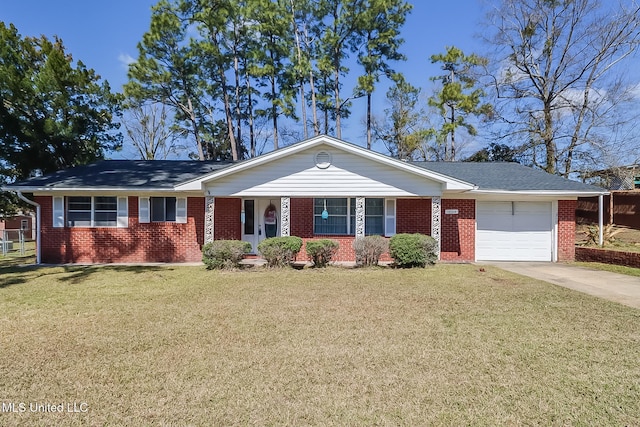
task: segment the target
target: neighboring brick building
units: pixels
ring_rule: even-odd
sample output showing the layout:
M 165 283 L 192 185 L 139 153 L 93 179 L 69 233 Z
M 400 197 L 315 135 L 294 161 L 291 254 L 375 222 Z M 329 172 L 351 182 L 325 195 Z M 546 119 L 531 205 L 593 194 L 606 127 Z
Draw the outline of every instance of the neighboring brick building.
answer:
M 18 231 L 22 231 L 23 235 L 26 240 L 35 240 L 35 236 L 36 224 L 35 215 L 21 214 L 4 218 L 0 217 L 0 240 L 2 240 L 3 233 L 6 229 L 8 233 L 8 240 L 17 239 Z
M 206 242 L 221 239 L 240 239 L 250 242 L 255 250 L 259 241 L 272 236 L 295 235 L 304 239 L 332 238 L 340 243 L 337 261 L 354 261 L 352 242 L 358 236 L 377 234 L 389 237 L 398 233 L 419 233 L 431 235 L 439 242 L 441 261 L 470 262 L 481 260 L 520 260 L 561 261 L 574 259 L 575 206 L 577 197 L 602 194 L 603 190 L 512 163 L 461 163 L 403 162 L 327 136 L 321 136 L 242 162 L 148 161 L 105 161 L 31 179 L 9 186 L 9 190 L 33 193 L 41 211 L 41 256 L 44 263 L 145 262 L 192 262 L 201 260 L 201 248 Z

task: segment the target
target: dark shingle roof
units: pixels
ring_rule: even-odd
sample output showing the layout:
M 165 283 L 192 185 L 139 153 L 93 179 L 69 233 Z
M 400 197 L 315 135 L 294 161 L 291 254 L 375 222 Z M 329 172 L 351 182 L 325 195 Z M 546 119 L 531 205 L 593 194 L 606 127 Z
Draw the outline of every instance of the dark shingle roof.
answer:
M 412 162 L 413 165 L 478 186 L 480 190 L 532 191 L 552 191 L 603 192 L 602 188 L 593 186 L 570 180 L 516 163 L 500 162 Z
M 49 175 L 28 179 L 8 186 L 17 189 L 23 188 L 62 189 L 78 189 L 82 188 L 105 189 L 145 189 L 170 190 L 176 185 L 202 176 L 211 172 L 231 166 L 234 162 L 196 161 L 189 160 L 181 161 L 106 160 L 92 164 L 59 171 Z M 603 192 L 601 188 L 572 181 L 515 163 L 486 162 L 482 163 L 462 162 L 410 162 L 415 166 L 475 185 L 481 190 L 526 191 L 552 191 Z
M 109 188 L 138 189 L 142 188 L 165 189 L 172 189 L 175 185 L 198 177 L 205 174 L 230 166 L 233 162 L 195 161 L 170 161 L 154 160 L 150 161 L 138 160 L 106 160 L 92 164 L 61 170 L 49 175 L 31 178 L 11 185 L 11 187 L 47 188 L 54 189 L 77 188 Z

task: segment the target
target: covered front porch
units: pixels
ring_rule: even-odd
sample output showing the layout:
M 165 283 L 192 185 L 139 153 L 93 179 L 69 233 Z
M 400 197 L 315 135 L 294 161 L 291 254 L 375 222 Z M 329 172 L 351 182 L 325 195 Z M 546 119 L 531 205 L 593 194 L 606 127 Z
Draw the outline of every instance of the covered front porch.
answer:
M 430 235 L 441 243 L 442 194 L 454 195 L 473 189 L 473 185 L 326 136 L 320 136 L 295 145 L 216 171 L 176 187 L 180 191 L 203 191 L 206 197 L 205 242 L 221 239 L 238 239 L 250 242 L 254 251 L 260 241 L 270 236 L 297 236 L 304 240 L 326 238 L 337 240 L 341 244 L 338 259 L 348 261 L 355 259 L 351 243 L 356 238 L 375 234 L 389 237 L 399 233 L 421 233 Z
M 258 254 L 257 247 L 260 242 L 268 237 L 291 236 L 301 237 L 303 241 L 326 238 L 337 240 L 341 246 L 336 259 L 342 261 L 352 261 L 356 258 L 351 244 L 354 239 L 368 235 L 379 235 L 390 237 L 398 233 L 420 233 L 434 236 L 440 249 L 442 201 L 440 197 L 420 198 L 368 197 L 361 196 L 347 197 L 293 197 L 289 196 L 271 197 L 220 197 L 208 196 L 206 200 L 205 227 L 205 243 L 222 239 L 244 240 L 252 244 L 252 254 Z

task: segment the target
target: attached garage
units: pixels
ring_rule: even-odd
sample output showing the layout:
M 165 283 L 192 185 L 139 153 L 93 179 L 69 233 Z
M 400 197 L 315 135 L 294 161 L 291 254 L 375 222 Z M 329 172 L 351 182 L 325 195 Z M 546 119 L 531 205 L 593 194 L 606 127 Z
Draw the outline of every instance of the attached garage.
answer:
M 493 201 L 489 202 L 477 201 L 476 257 L 477 261 L 553 261 L 553 232 L 555 220 L 552 216 L 552 202 Z

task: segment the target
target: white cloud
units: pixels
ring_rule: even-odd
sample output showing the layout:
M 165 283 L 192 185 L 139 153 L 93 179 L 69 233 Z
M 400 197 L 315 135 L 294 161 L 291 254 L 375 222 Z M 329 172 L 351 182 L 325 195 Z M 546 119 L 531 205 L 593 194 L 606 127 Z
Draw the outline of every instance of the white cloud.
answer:
M 134 58 L 128 54 L 124 53 L 122 53 L 118 56 L 118 60 L 125 69 L 128 69 L 129 64 L 135 62 L 135 58 Z

